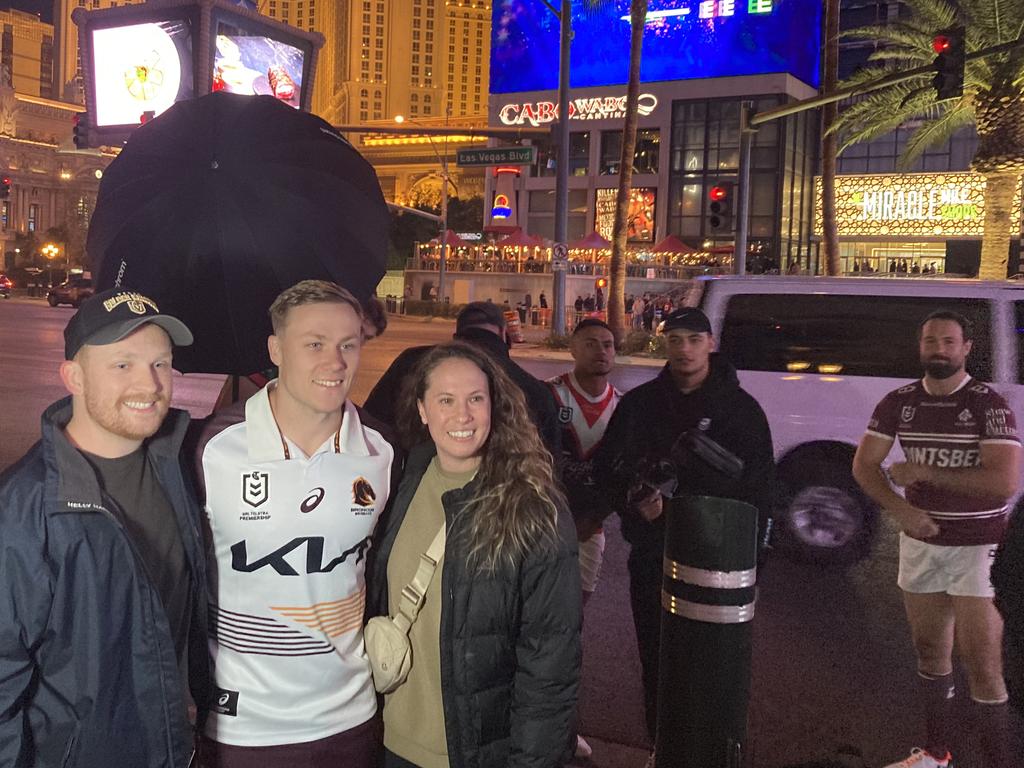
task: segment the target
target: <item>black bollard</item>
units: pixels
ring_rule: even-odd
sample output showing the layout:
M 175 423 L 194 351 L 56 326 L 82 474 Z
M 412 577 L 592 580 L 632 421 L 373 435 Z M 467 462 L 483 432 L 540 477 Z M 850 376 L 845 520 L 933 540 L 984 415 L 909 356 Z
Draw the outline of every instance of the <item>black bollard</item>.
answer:
M 656 761 L 658 768 L 740 768 L 744 759 L 750 686 L 752 621 L 755 606 L 758 514 L 755 507 L 739 501 L 714 497 L 681 496 L 670 500 L 666 524 L 659 674 Z

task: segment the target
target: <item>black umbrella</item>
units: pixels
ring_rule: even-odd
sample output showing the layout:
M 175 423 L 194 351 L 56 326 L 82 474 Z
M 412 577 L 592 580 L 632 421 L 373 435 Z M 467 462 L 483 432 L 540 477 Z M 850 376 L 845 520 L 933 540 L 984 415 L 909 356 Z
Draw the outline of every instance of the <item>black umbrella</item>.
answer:
M 268 307 L 280 291 L 303 279 L 332 279 L 363 300 L 370 296 L 384 273 L 390 220 L 374 169 L 352 146 L 321 118 L 292 109 L 271 96 L 247 96 L 220 92 L 178 104 L 138 129 L 104 174 L 86 242 L 98 289 L 119 285 L 151 296 L 162 310 L 184 319 L 195 335 L 195 344 L 176 353 L 175 367 L 184 372 L 247 374 L 267 368 Z

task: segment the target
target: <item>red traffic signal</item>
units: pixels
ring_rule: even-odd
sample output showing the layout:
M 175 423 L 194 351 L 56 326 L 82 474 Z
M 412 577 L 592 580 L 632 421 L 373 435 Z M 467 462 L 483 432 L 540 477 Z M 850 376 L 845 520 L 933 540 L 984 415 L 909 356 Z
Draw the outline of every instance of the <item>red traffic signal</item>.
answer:
M 937 54 L 943 53 L 952 47 L 952 42 L 948 36 L 943 34 L 939 34 L 934 37 L 932 43 L 932 49 Z
M 708 195 L 710 200 L 714 202 L 724 201 L 729 196 L 729 191 L 726 186 L 717 185 L 710 188 Z
M 5 199 L 9 198 L 11 190 L 12 182 L 11 178 L 8 176 L 4 176 L 0 181 L 0 199 Z

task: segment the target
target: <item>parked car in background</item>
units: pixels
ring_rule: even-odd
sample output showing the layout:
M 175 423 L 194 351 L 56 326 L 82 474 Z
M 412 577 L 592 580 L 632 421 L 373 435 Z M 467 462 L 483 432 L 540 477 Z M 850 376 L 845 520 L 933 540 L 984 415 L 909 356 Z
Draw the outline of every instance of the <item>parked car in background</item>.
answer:
M 700 306 L 709 317 L 720 351 L 735 365 L 742 387 L 758 400 L 768 417 L 773 437 L 778 473 L 774 542 L 781 550 L 799 559 L 827 564 L 853 563 L 869 552 L 879 515 L 876 505 L 862 492 L 852 476 L 852 458 L 876 404 L 887 393 L 922 376 L 917 339 L 918 325 L 930 313 L 941 308 L 958 312 L 972 320 L 975 336 L 967 367 L 969 374 L 993 385 L 1018 414 L 1024 414 L 1024 333 L 1024 287 L 1018 282 L 980 282 L 974 280 L 836 277 L 756 276 L 700 278 L 686 303 Z M 902 460 L 898 446 L 888 460 Z
M 47 302 L 54 308 L 60 304 L 69 304 L 73 307 L 78 307 L 81 302 L 93 295 L 94 291 L 91 279 L 80 275 L 73 275 L 69 279 L 57 286 L 51 288 L 47 295 Z
M 3 273 L 0 273 L 0 296 L 5 299 L 9 298 L 13 287 L 13 281 Z

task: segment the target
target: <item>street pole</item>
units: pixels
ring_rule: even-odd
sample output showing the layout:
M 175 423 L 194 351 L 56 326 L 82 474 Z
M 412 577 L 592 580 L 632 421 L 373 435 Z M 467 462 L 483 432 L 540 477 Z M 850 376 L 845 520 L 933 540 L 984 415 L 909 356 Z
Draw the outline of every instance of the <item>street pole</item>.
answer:
M 560 61 L 558 107 L 559 121 L 557 127 L 558 146 L 556 170 L 555 213 L 555 251 L 564 253 L 568 250 L 558 246 L 567 246 L 568 193 L 570 136 L 569 123 L 570 50 L 572 41 L 571 0 L 562 0 L 560 14 Z M 556 266 L 552 263 L 554 275 L 553 304 L 554 319 L 552 329 L 555 334 L 564 335 L 566 331 L 566 270 Z
M 749 125 L 752 111 L 752 102 L 744 101 L 740 105 L 740 151 L 738 185 L 738 193 L 736 203 L 736 229 L 734 241 L 734 270 L 736 275 L 744 275 L 746 271 L 746 263 L 748 248 L 748 217 L 750 194 L 750 174 L 751 148 L 756 130 Z
M 448 229 L 448 164 L 446 152 L 442 156 L 442 184 L 441 207 L 441 247 L 438 276 L 438 301 L 443 303 L 445 286 L 446 262 L 448 251 L 447 233 Z

